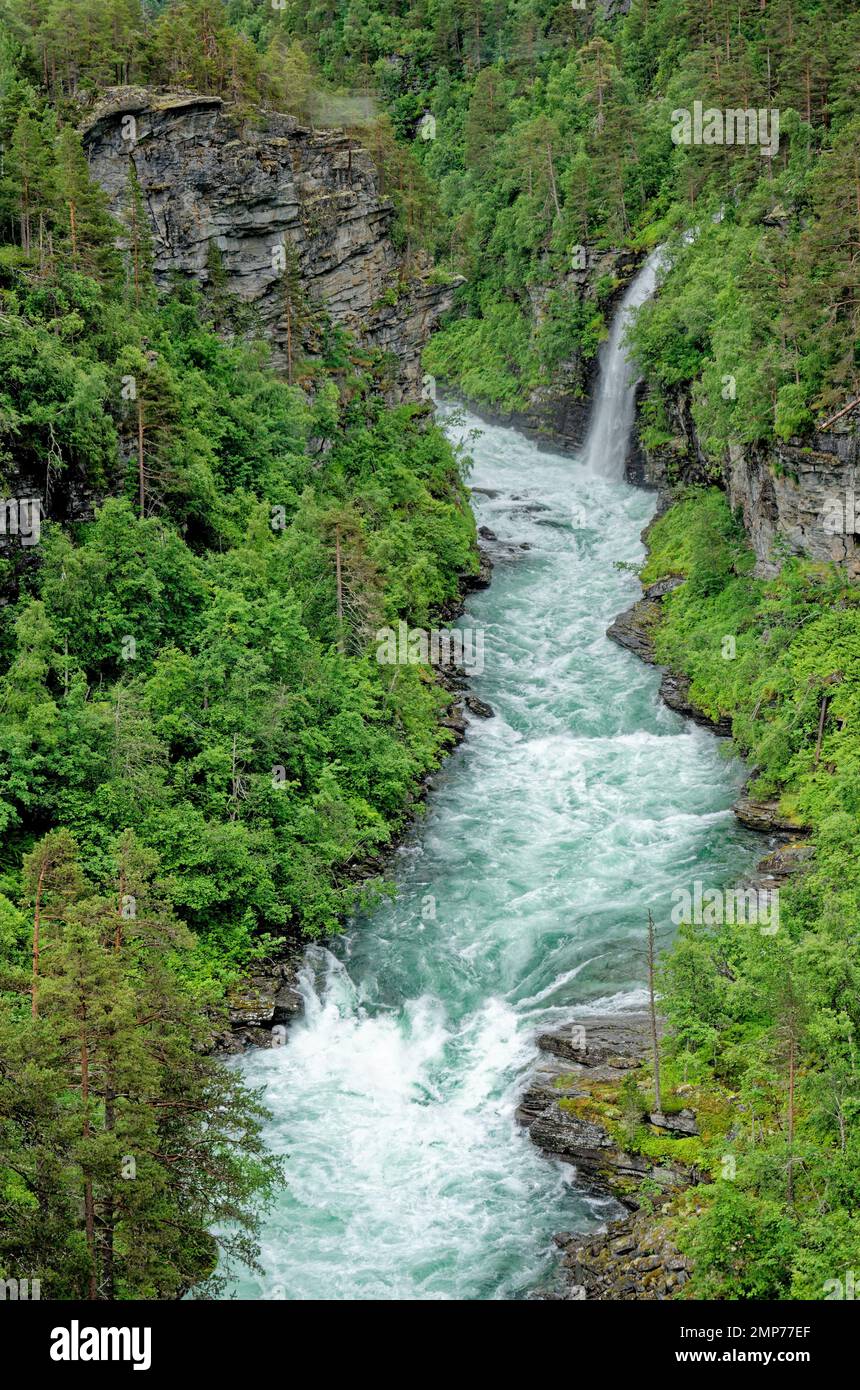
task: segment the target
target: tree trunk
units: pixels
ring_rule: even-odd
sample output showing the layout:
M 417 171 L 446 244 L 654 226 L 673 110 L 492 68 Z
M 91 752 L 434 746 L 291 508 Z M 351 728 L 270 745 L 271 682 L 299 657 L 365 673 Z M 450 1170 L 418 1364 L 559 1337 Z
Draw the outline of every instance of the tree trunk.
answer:
M 789 1046 L 789 1085 L 787 1127 L 788 1145 L 789 1149 L 787 1175 L 787 1200 L 792 1206 L 794 1202 L 793 1167 L 793 1148 L 795 1124 L 795 1099 L 796 1047 L 795 1039 L 792 1035 Z
M 143 399 L 139 394 L 137 402 L 137 444 L 138 466 L 139 502 L 139 515 L 142 520 L 145 515 L 145 478 L 144 445 L 145 430 L 144 417 L 144 404 Z
M 86 1178 L 84 1184 L 84 1201 L 86 1241 L 91 1263 L 89 1282 L 88 1298 L 94 1301 L 97 1297 L 97 1278 L 95 1240 L 95 1221 L 93 1188 L 91 1178 Z M 80 1037 L 81 1093 L 83 1109 L 83 1122 L 82 1129 L 84 1140 L 90 1137 L 89 1108 L 89 1060 L 86 1027 L 86 1017 L 84 1004 Z
M 122 947 L 123 939 L 123 905 L 125 893 L 125 873 L 121 868 L 119 882 L 118 907 L 118 913 L 114 939 L 114 948 L 116 953 L 119 953 Z
M 131 216 L 134 299 L 137 308 L 140 304 L 140 259 L 139 234 L 137 220 L 137 209 L 136 194 L 134 190 L 131 199 Z
M 558 197 L 557 190 L 553 159 L 552 146 L 548 143 L 546 148 L 547 150 L 548 168 L 551 191 L 557 216 L 561 214 L 561 210 Z
M 658 1114 L 662 1114 L 662 1105 L 659 1049 L 654 982 L 655 950 L 655 932 L 652 914 L 649 909 L 648 918 L 648 973 L 649 1007 L 651 1030 L 654 1077 L 655 1107 Z
M 40 870 L 36 892 L 34 914 L 32 961 L 31 1014 L 34 1019 L 38 1016 L 37 989 L 38 985 L 40 946 L 41 898 L 47 864 L 43 864 Z
M 828 706 L 828 696 L 822 696 L 815 754 L 814 761 L 814 767 L 818 767 L 821 753 Z
M 335 531 L 336 554 L 336 579 L 337 603 L 338 649 L 342 652 L 344 647 L 343 636 L 343 592 L 340 536 L 339 527 Z

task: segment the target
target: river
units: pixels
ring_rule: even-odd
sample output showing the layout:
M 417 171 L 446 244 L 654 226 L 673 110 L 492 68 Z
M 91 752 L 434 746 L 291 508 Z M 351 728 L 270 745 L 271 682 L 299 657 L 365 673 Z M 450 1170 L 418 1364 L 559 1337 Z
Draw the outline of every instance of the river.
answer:
M 615 563 L 641 560 L 640 532 L 654 510 L 654 498 L 623 480 L 623 455 L 633 414 L 619 317 L 650 293 L 657 264 L 653 257 L 629 290 L 604 351 L 594 422 L 581 460 L 544 451 L 513 429 L 484 424 L 448 402 L 439 412 L 452 438 L 468 441 L 477 519 L 495 533 L 493 583 L 471 597 L 460 624 L 484 633 L 484 669 L 471 688 L 496 711 L 490 720 L 473 719 L 467 738 L 433 778 L 425 813 L 393 859 L 398 897 L 353 922 L 333 947 L 310 949 L 302 979 L 307 1011 L 280 1049 L 251 1051 L 239 1061 L 250 1084 L 265 1088 L 271 1148 L 287 1154 L 287 1187 L 266 1219 L 262 1245 L 263 1277 L 239 1272 L 230 1286 L 239 1297 L 287 1299 L 517 1299 L 553 1278 L 553 1231 L 595 1226 L 609 1208 L 578 1191 L 571 1168 L 543 1157 L 514 1119 L 516 1104 L 536 1055 L 535 1034 L 548 1025 L 643 1004 L 643 947 L 649 907 L 661 928 L 669 927 L 672 888 L 730 883 L 752 858 L 755 845 L 730 812 L 743 773 L 716 738 L 667 709 L 658 699 L 658 674 L 607 640 L 604 629 L 640 592 L 635 575 Z

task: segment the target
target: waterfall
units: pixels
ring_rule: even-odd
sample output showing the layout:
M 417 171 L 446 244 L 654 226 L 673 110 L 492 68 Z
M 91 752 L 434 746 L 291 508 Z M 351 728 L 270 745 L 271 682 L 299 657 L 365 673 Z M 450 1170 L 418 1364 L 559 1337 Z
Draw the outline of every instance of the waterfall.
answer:
M 664 263 L 665 255 L 662 247 L 653 251 L 625 291 L 600 354 L 598 389 L 584 452 L 584 459 L 588 473 L 614 479 L 623 479 L 626 454 L 634 419 L 636 376 L 629 360 L 624 338 L 632 315 L 654 292 L 658 274 Z

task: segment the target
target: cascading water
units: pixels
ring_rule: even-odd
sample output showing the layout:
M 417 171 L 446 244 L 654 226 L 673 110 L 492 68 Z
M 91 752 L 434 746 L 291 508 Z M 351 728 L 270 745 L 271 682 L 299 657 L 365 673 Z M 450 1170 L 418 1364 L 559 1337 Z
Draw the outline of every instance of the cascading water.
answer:
M 665 261 L 664 249 L 658 248 L 651 254 L 625 291 L 612 322 L 609 335 L 601 350 L 599 366 L 598 389 L 584 454 L 585 467 L 592 474 L 619 479 L 624 476 L 625 458 L 633 424 L 635 407 L 635 377 L 625 349 L 624 338 L 635 311 L 653 294 L 659 273 Z
M 438 772 L 424 816 L 396 857 L 397 898 L 350 926 L 333 948 L 309 951 L 304 974 L 305 1013 L 281 1049 L 251 1052 L 239 1061 L 250 1084 L 265 1087 L 272 1149 L 288 1154 L 288 1185 L 265 1224 L 262 1277 L 237 1273 L 233 1287 L 240 1296 L 299 1299 L 474 1299 L 523 1297 L 551 1274 L 554 1230 L 592 1225 L 607 1209 L 575 1189 L 570 1168 L 544 1159 L 513 1118 L 542 1027 L 643 1003 L 641 946 L 648 908 L 668 924 L 672 889 L 696 879 L 725 883 L 752 850 L 729 809 L 741 772 L 722 757 L 716 740 L 659 703 L 656 673 L 605 639 L 605 627 L 639 592 L 635 579 L 613 562 L 638 559 L 653 500 L 622 481 L 619 416 L 630 423 L 633 391 L 621 341 L 625 313 L 649 294 L 657 268 L 653 257 L 627 292 L 603 355 L 601 389 L 588 449 L 589 465 L 539 450 L 517 433 L 440 408 L 441 420 L 455 439 L 477 426 L 483 433 L 471 447 L 477 516 L 496 533 L 494 583 L 471 599 L 462 623 L 485 634 L 485 671 L 472 682 L 496 716 L 473 724 L 467 739 Z

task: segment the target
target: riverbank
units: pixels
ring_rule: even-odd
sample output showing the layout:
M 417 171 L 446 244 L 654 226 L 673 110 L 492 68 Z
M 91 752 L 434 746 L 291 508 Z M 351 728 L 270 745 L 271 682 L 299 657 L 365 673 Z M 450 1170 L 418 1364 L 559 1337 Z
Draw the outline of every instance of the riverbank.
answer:
M 570 1297 L 656 1297 L 731 1298 L 821 1298 L 857 1254 L 851 1112 L 857 1090 L 852 1049 L 858 964 L 855 764 L 851 741 L 860 675 L 857 666 L 860 596 L 848 573 L 808 561 L 788 560 L 778 576 L 758 578 L 753 551 L 717 489 L 687 489 L 647 529 L 642 598 L 613 622 L 608 636 L 647 663 L 665 667 L 660 689 L 666 703 L 719 734 L 729 733 L 750 770 L 748 785 L 733 807 L 738 823 L 767 837 L 769 851 L 739 886 L 759 902 L 779 896 L 778 914 L 765 924 L 716 912 L 682 925 L 661 964 L 660 995 L 666 1022 L 660 1061 L 702 1132 L 693 1143 L 681 1139 L 675 1151 L 700 1169 L 676 1193 L 589 1237 L 559 1237 Z M 623 1153 L 625 1076 L 572 1101 L 606 1132 L 602 1147 Z M 603 1168 L 607 1191 L 629 1201 L 629 1171 L 615 1178 L 619 1158 Z M 638 1153 L 648 1151 L 661 1132 L 640 1106 Z M 569 1161 L 590 1163 L 575 1132 L 564 1141 Z M 646 1091 L 651 1063 L 640 1059 L 637 1086 Z M 652 1285 L 647 1290 L 636 1268 L 641 1260 Z
M 544 1033 L 537 1040 L 542 1055 L 517 1114 L 533 1142 L 551 1159 L 559 1159 L 575 1167 L 577 1184 L 596 1197 L 613 1199 L 627 1211 L 586 1234 L 562 1231 L 553 1238 L 561 1252 L 557 1283 L 542 1296 L 551 1299 L 621 1301 L 678 1297 L 691 1278 L 692 1263 L 677 1245 L 676 1224 L 695 1204 L 696 1187 L 712 1180 L 707 1164 L 716 1139 L 727 1133 L 731 1098 L 692 1086 L 679 1086 L 672 1105 L 646 1103 L 654 1085 L 653 1051 L 647 1014 L 632 1012 L 601 1016 L 582 1015 L 560 1030 Z M 809 862 L 813 851 L 802 837 L 809 832 L 781 813 L 778 799 L 760 800 L 744 792 L 731 809 L 742 824 L 766 837 L 768 851 L 740 886 L 773 893 Z M 616 617 L 605 635 L 648 665 L 658 665 L 655 640 L 663 615 L 663 599 L 685 582 L 681 575 L 666 575 L 645 586 L 642 598 Z M 664 704 L 723 738 L 731 735 L 731 718 L 711 716 L 690 698 L 690 678 L 682 672 L 665 669 L 658 692 Z M 653 520 L 642 534 L 646 549 Z
M 651 1044 L 649 1019 L 642 1013 L 629 1013 L 604 1016 L 583 1015 L 566 1028 L 539 1036 L 542 1058 L 517 1114 L 533 1141 L 547 1156 L 574 1165 L 577 1184 L 596 1197 L 616 1200 L 620 1214 L 589 1234 L 559 1232 L 554 1239 L 562 1253 L 556 1284 L 543 1296 L 550 1299 L 634 1299 L 665 1298 L 682 1288 L 689 1278 L 689 1263 L 671 1239 L 671 1217 L 680 1194 L 701 1177 L 689 1157 L 691 1139 L 700 1135 L 696 1112 L 686 1105 L 670 1113 L 650 1112 L 650 1152 L 643 1152 L 638 1132 L 648 1113 L 643 1097 L 651 1082 L 645 1064 Z

